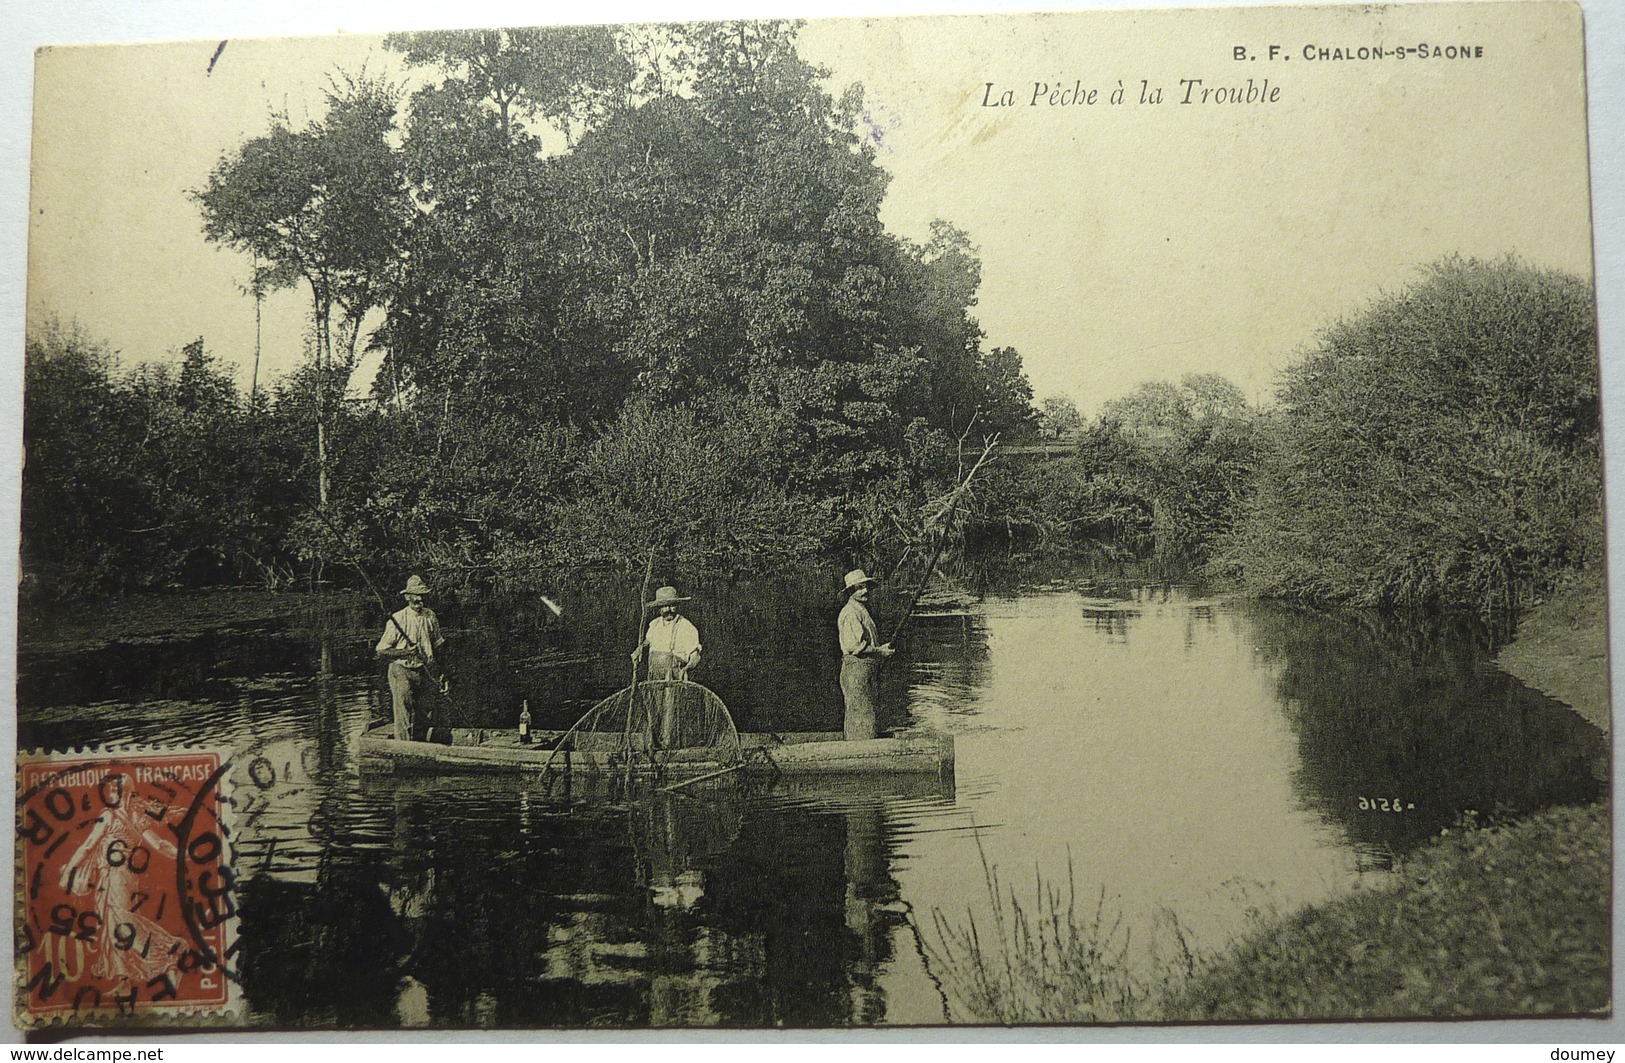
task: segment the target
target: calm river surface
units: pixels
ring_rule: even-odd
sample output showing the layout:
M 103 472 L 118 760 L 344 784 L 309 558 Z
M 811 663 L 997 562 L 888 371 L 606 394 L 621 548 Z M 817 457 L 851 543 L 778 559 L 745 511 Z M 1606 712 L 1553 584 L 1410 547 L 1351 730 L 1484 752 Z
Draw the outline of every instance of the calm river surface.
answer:
M 1321 614 L 1206 596 L 1175 586 L 1062 581 L 973 596 L 914 621 L 884 681 L 885 727 L 952 733 L 959 757 L 953 786 L 911 780 L 728 786 L 689 795 L 550 798 L 515 781 L 362 776 L 354 750 L 360 733 L 387 714 L 387 693 L 370 651 L 382 622 L 370 599 L 280 600 L 250 594 L 180 598 L 134 624 L 153 636 L 70 646 L 48 622 L 28 629 L 20 657 L 20 747 L 203 742 L 232 752 L 239 813 L 241 983 L 250 1023 L 281 1026 L 820 1025 L 942 1022 L 954 972 L 941 951 L 933 914 L 991 933 L 988 868 L 1031 909 L 1040 878 L 1065 890 L 1070 876 L 1084 916 L 1102 902 L 1140 955 L 1169 944 L 1174 921 L 1200 947 L 1219 948 L 1258 912 L 1283 911 L 1379 883 L 1395 858 L 1461 820 L 1597 799 L 1605 788 L 1607 747 L 1597 729 L 1495 669 L 1471 633 L 1419 629 L 1356 613 Z M 471 724 L 510 726 L 527 698 L 540 727 L 561 727 L 625 682 L 634 607 L 581 593 L 557 622 L 533 599 L 440 608 L 454 641 L 458 711 Z M 839 729 L 832 595 L 804 588 L 733 585 L 703 588 L 692 607 L 707 653 L 694 677 L 722 695 L 742 730 Z M 221 620 L 170 635 L 165 622 L 226 600 Z M 885 628 L 898 603 L 881 596 L 877 611 Z

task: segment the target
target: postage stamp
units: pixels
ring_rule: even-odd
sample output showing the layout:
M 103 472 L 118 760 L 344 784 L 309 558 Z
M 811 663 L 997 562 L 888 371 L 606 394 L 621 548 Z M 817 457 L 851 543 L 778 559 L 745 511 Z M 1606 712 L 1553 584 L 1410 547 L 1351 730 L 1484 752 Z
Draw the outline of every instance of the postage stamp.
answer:
M 57 1022 L 75 1025 L 226 1014 L 234 1001 L 229 966 L 234 951 L 237 902 L 225 792 L 228 763 L 219 752 L 190 749 L 139 749 L 106 753 L 31 753 L 18 756 L 15 1020 L 23 1028 Z

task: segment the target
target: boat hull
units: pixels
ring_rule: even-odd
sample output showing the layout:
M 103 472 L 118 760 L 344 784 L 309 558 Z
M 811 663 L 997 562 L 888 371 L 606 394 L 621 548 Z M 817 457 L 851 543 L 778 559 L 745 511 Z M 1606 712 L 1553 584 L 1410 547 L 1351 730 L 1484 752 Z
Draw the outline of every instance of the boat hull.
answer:
M 636 754 L 630 758 L 609 748 L 594 748 L 593 735 L 576 735 L 559 747 L 564 734 L 540 732 L 533 744 L 523 745 L 511 733 L 459 729 L 453 732 L 451 744 L 397 740 L 388 726 L 370 731 L 360 739 L 359 752 L 363 771 L 426 774 L 489 773 L 531 775 L 558 773 L 587 776 L 613 773 L 654 774 L 675 778 L 691 778 L 725 772 L 767 776 L 897 774 L 925 774 L 952 778 L 955 750 L 951 736 L 917 735 L 846 741 L 837 731 L 781 735 L 740 734 L 744 762 L 738 766 L 718 761 L 711 750 L 671 750 L 650 758 Z

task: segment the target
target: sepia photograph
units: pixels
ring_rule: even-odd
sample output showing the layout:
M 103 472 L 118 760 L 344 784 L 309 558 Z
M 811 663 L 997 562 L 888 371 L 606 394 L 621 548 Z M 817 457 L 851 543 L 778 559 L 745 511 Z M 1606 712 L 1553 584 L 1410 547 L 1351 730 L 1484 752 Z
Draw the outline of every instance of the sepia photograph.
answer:
M 1382 1021 L 1397 1040 L 1452 1019 L 1451 1039 L 1612 1037 L 1613 826 L 1604 442 L 1586 5 L 1464 2 L 984 10 L 581 22 L 402 20 L 395 25 L 89 43 L 69 25 L 33 57 L 18 351 L 16 604 L 13 1036 L 39 1040 L 115 1032 L 860 1031 L 1213 1030 Z

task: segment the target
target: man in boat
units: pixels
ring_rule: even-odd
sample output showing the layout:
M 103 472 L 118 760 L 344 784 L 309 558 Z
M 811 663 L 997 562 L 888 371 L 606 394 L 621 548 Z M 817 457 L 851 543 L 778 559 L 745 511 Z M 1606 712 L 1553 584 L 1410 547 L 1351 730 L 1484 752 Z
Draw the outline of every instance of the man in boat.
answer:
M 881 643 L 876 624 L 866 605 L 871 586 L 877 581 L 860 568 L 846 573 L 843 593 L 848 597 L 838 616 L 837 626 L 842 658 L 840 680 L 845 706 L 843 730 L 847 740 L 876 738 L 876 714 L 879 661 L 895 653 L 890 643 Z
M 428 734 L 430 685 L 435 684 L 443 696 L 449 691 L 439 657 L 444 641 L 437 617 L 425 602 L 431 591 L 421 576 L 413 574 L 402 592 L 406 606 L 391 616 L 375 649 L 376 656 L 389 661 L 388 678 L 392 699 L 395 737 L 402 740 L 424 740 Z
M 647 654 L 647 680 L 653 682 L 679 682 L 685 680 L 690 669 L 698 665 L 701 655 L 700 636 L 694 624 L 681 614 L 680 604 L 692 599 L 679 595 L 676 587 L 668 585 L 657 589 L 653 600 L 645 606 L 657 613 L 649 622 L 644 639 L 632 655 L 634 664 Z M 678 710 L 679 692 L 672 687 L 660 692 L 653 705 L 652 731 L 662 749 L 676 746 L 681 731 Z

